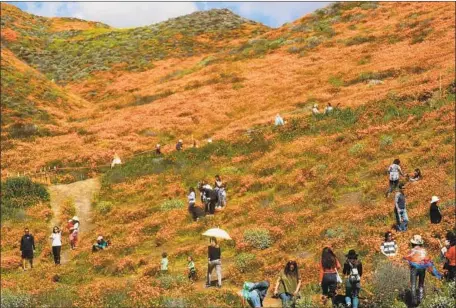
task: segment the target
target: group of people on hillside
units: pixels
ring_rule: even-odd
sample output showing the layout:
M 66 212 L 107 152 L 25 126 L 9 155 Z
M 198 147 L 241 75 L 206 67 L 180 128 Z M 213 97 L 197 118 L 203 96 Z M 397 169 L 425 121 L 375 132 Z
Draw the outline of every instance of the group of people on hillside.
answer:
M 21 239 L 20 243 L 20 247 L 22 262 L 22 267 L 25 272 L 27 270 L 26 263 L 30 263 L 30 268 L 33 268 L 33 263 L 35 247 L 35 243 L 34 238 L 27 226 L 24 230 L 24 234 Z M 62 231 L 60 227 L 54 226 L 51 234 L 48 238 L 51 240 L 52 254 L 55 265 L 61 265 L 62 236 Z M 69 238 L 70 249 L 73 250 L 77 248 L 80 224 L 78 216 L 75 216 L 68 221 L 67 228 L 69 232 Z M 109 241 L 106 241 L 101 234 L 93 245 L 92 250 L 94 252 L 108 248 Z
M 214 188 L 210 185 L 204 180 L 198 183 L 198 189 L 200 193 L 200 199 L 204 207 L 204 211 L 196 205 L 196 193 L 194 188 L 192 187 L 189 188 L 189 192 L 187 197 L 188 201 L 188 210 L 191 215 L 193 220 L 196 221 L 202 217 L 206 215 L 214 215 L 216 210 L 221 210 L 225 208 L 227 203 L 226 192 L 226 183 L 224 183 L 219 175 L 215 175 L 215 179 Z
M 417 168 L 412 175 L 404 174 L 400 166 L 400 159 L 395 159 L 388 169 L 389 181 L 389 187 L 385 194 L 387 198 L 396 188 L 397 190 L 394 201 L 394 211 L 396 219 L 396 229 L 402 232 L 407 231 L 409 220 L 407 209 L 405 192 L 406 184 L 399 182 L 401 176 L 406 178 L 410 182 L 416 182 L 421 180 L 422 178 L 421 170 Z M 442 218 L 442 214 L 438 205 L 440 200 L 438 196 L 432 196 L 430 202 L 429 215 L 431 224 L 437 224 L 441 222 Z
M 336 108 L 340 105 L 340 103 L 336 105 L 336 107 L 333 107 L 331 103 L 328 103 L 324 110 L 324 114 L 326 115 L 330 115 L 334 110 Z M 282 126 L 286 123 L 280 114 L 278 113 L 275 118 L 274 123 L 275 126 Z M 312 108 L 312 114 L 315 116 L 320 114 L 321 113 L 318 107 L 318 104 L 315 103 Z

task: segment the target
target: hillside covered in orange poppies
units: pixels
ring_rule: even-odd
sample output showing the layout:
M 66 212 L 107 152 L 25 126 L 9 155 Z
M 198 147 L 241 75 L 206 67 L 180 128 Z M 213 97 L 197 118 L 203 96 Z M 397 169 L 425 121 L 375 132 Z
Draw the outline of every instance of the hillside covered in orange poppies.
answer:
M 8 215 L 2 219 L 2 292 L 29 305 L 49 305 L 53 307 L 176 306 L 230 307 L 240 305 L 237 293 L 244 281 L 268 280 L 272 283 L 288 259 L 298 260 L 303 281 L 301 307 L 319 307 L 318 264 L 322 248 L 327 244 L 334 248 L 341 262 L 349 249 L 357 249 L 364 266 L 362 300 L 366 307 L 405 307 L 403 297 L 409 280 L 407 269 L 399 256 L 390 262 L 379 252 L 383 234 L 394 225 L 393 198 L 384 198 L 388 183 L 386 169 L 397 156 L 402 160 L 402 169 L 409 174 L 417 167 L 423 172 L 423 180 L 405 185 L 410 222 L 408 232 L 394 233 L 403 257 L 413 234 L 422 234 L 428 250 L 438 264 L 439 241 L 455 224 L 455 132 L 455 3 L 381 2 L 339 2 L 275 29 L 238 16 L 227 10 L 202 11 L 141 28 L 117 29 L 101 23 L 69 18 L 47 18 L 28 14 L 9 4 L 1 3 L 1 28 L 2 186 L 7 175 L 58 167 L 55 183 L 70 183 L 93 176 L 100 185 L 92 200 L 91 232 L 82 233 L 80 249 L 71 252 L 69 262 L 57 268 L 53 265 L 48 238 L 52 222 L 62 222 L 78 212 L 77 201 L 58 199 L 58 216 L 47 197 L 30 198 L 19 205 L 20 197 L 8 198 Z M 207 263 L 207 240 L 200 233 L 217 225 L 228 231 L 234 241 L 222 242 L 224 283 L 222 290 L 202 289 L 199 283 L 190 285 L 184 276 L 187 256 L 191 254 L 202 277 Z M 188 189 L 204 179 L 212 183 L 216 173 L 227 183 L 228 208 L 193 223 L 185 206 Z M 18 244 L 24 226 L 29 225 L 38 246 L 36 253 L 39 263 L 33 271 L 21 272 Z M 438 295 L 451 302 L 446 285 L 427 277 L 429 295 L 424 307 L 433 307 Z M 440 197 L 443 222 L 435 226 L 429 223 L 429 204 L 432 194 Z M 90 246 L 99 233 L 113 240 L 110 249 L 92 255 Z M 169 253 L 171 274 L 161 277 L 157 271 L 162 251 Z M 152 150 L 158 142 L 162 145 L 163 157 L 158 159 L 154 153 L 132 155 Z M 123 159 L 123 165 L 106 169 L 115 152 Z M 285 126 L 274 127 L 273 121 L 278 112 L 285 118 Z M 339 107 L 330 115 L 322 114 L 327 103 Z M 184 152 L 175 152 L 175 142 L 184 139 Z M 398 281 L 390 282 L 383 273 L 393 271 Z M 314 116 L 310 110 L 316 103 L 322 113 Z M 70 172 L 63 168 L 81 168 Z

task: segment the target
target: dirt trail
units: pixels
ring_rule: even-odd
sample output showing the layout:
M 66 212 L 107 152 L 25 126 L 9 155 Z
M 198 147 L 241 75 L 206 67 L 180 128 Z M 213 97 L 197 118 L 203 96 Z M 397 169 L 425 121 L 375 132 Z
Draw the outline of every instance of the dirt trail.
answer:
M 51 222 L 53 226 L 59 223 L 60 209 L 61 204 L 66 200 L 70 198 L 74 200 L 76 210 L 76 214 L 79 218 L 81 226 L 80 227 L 80 237 L 92 230 L 94 226 L 91 215 L 91 202 L 94 195 L 100 191 L 100 185 L 99 179 L 95 178 L 68 184 L 63 184 L 50 186 L 49 189 L 51 197 L 51 207 L 54 213 L 54 216 Z M 63 247 L 61 257 L 61 264 L 64 264 L 68 262 L 70 258 L 70 252 L 67 239 L 63 239 Z M 62 228 L 66 223 L 62 222 Z

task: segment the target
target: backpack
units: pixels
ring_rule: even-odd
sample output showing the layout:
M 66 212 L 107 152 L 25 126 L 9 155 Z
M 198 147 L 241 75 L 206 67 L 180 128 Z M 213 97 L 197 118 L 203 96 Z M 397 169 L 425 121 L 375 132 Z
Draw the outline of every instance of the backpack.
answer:
M 353 266 L 349 261 L 349 264 L 351 268 L 348 280 L 349 280 L 350 284 L 354 285 L 360 282 L 360 275 L 359 275 L 357 267 L 353 267 Z

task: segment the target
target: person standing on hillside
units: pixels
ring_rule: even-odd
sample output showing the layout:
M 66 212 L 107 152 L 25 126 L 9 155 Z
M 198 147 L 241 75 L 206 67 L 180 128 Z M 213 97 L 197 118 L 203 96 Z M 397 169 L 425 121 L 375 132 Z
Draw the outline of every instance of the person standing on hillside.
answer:
M 443 255 L 445 259 L 444 270 L 446 271 L 445 275 L 445 279 L 448 281 L 455 281 L 456 279 L 456 235 L 452 232 L 448 232 L 446 238 L 449 244 L 449 248 L 443 247 L 445 248 L 442 248 Z
M 430 219 L 432 224 L 438 224 L 441 222 L 442 218 L 442 217 L 438 203 L 441 200 L 436 196 L 432 196 L 430 210 Z
M 318 104 L 314 104 L 312 110 L 312 114 L 315 116 L 320 114 L 320 112 L 318 108 Z
M 79 227 L 80 226 L 79 222 L 79 218 L 76 216 L 73 217 L 73 218 L 69 220 L 69 228 L 70 234 L 69 238 L 70 242 L 70 248 L 73 249 L 71 250 L 76 249 L 76 245 L 78 241 Z
M 50 237 L 52 240 L 52 251 L 54 259 L 55 265 L 60 265 L 60 258 L 62 242 L 61 239 L 61 231 L 59 227 L 55 226 L 53 229 L 53 232 Z
M 32 234 L 29 233 L 29 229 L 28 227 L 24 229 L 24 234 L 21 239 L 20 244 L 20 248 L 23 266 L 23 270 L 26 271 L 26 260 L 28 260 L 30 264 L 30 268 L 33 269 L 33 260 L 35 248 L 34 238 Z
M 396 189 L 399 183 L 399 180 L 400 176 L 404 176 L 400 166 L 400 160 L 398 159 L 394 159 L 393 164 L 390 165 L 388 169 L 389 179 L 389 188 L 385 194 L 387 198 L 391 192 L 392 193 L 394 189 Z
M 363 270 L 361 261 L 358 260 L 358 256 L 354 250 L 350 250 L 348 254 L 346 255 L 347 259 L 344 265 L 343 270 L 343 274 L 347 276 L 346 283 L 346 293 L 345 298 L 346 306 L 349 307 L 358 308 L 359 302 L 358 296 L 361 288 L 360 283 Z
M 408 216 L 406 206 L 406 202 L 404 192 L 404 187 L 405 185 L 401 183 L 400 185 L 399 183 L 399 190 L 396 194 L 395 199 L 395 210 L 394 208 L 396 219 L 396 227 L 398 231 L 407 231 L 408 223 Z
M 278 296 L 282 302 L 282 307 L 294 307 L 294 304 L 298 297 L 301 285 L 301 280 L 298 267 L 296 261 L 288 261 L 284 269 L 280 274 L 275 285 L 274 290 L 274 296 Z
M 163 252 L 162 254 L 162 258 L 160 264 L 160 266 L 161 274 L 165 274 L 168 273 L 168 256 L 166 252 Z
M 162 155 L 161 149 L 161 145 L 159 144 L 157 144 L 155 150 L 155 154 L 159 156 Z
M 393 240 L 392 236 L 392 232 L 388 231 L 385 234 L 385 240 L 381 245 L 380 249 L 383 254 L 388 257 L 395 257 L 398 251 L 398 247 L 397 243 Z
M 211 285 L 211 275 L 214 269 L 216 270 L 217 280 L 217 287 L 221 289 L 222 283 L 222 271 L 221 254 L 221 250 L 217 242 L 216 238 L 212 237 L 214 238 L 210 238 L 210 244 L 208 247 L 208 264 L 207 277 L 206 288 L 210 287 Z
M 282 117 L 281 118 L 280 114 L 277 114 L 275 118 L 275 126 L 282 126 L 284 125 L 284 121 Z
M 176 145 L 176 150 L 179 151 L 183 150 L 183 140 L 181 139 L 179 139 L 177 144 Z
M 225 185 L 222 181 L 220 176 L 216 174 L 215 179 L 215 183 L 214 185 L 216 193 L 217 191 L 218 201 L 216 207 L 216 208 L 220 209 L 225 207 L 226 203 L 226 196 Z
M 331 297 L 332 304 L 334 305 L 335 296 L 336 296 L 337 285 L 338 281 L 341 282 L 338 277 L 338 270 L 341 266 L 334 253 L 331 248 L 325 247 L 322 252 L 320 267 L 320 283 L 322 290 L 322 298 L 324 305 L 326 305 L 327 299 Z

